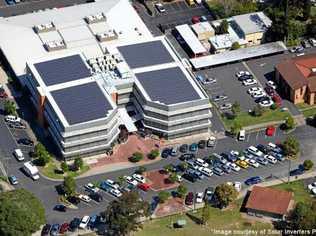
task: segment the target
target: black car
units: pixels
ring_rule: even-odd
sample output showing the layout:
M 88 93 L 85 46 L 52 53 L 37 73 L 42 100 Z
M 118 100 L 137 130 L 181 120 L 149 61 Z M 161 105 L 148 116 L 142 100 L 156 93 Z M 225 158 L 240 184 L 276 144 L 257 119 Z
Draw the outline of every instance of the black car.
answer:
M 184 144 L 180 146 L 180 149 L 179 147 L 180 152 L 185 153 L 188 151 L 189 146 L 186 144 Z
M 264 101 L 268 101 L 271 100 L 269 97 L 265 96 L 261 97 L 260 97 L 254 100 L 256 101 L 254 102 L 259 103 Z
M 200 149 L 204 149 L 206 146 L 206 141 L 205 140 L 201 140 L 198 142 L 198 146 Z
M 166 148 L 162 151 L 161 156 L 163 158 L 167 158 L 170 154 L 171 150 L 168 148 Z
M 78 205 L 80 203 L 80 199 L 74 196 L 70 197 L 68 199 L 69 202 L 75 205 Z
M 49 224 L 45 224 L 47 225 L 43 225 L 45 226 L 43 227 L 41 232 L 41 236 L 45 236 L 49 235 L 50 229 L 51 229 L 51 225 Z
M 80 226 L 81 219 L 77 218 L 75 218 L 70 222 L 69 229 L 70 227 L 70 231 L 74 232 L 77 228 L 78 230 L 79 224 Z
M 253 79 L 253 75 L 249 74 L 250 75 L 246 75 L 246 74 L 241 76 L 237 79 L 240 81 L 243 81 L 249 79 Z
M 20 144 L 28 146 L 33 146 L 34 144 L 35 143 L 31 140 L 26 138 L 22 138 L 18 140 L 17 143 Z
M 304 172 L 304 170 L 300 168 L 296 168 L 298 169 L 295 169 L 291 171 L 290 172 L 290 176 L 295 176 L 302 175 Z
M 268 148 L 262 144 L 259 144 L 256 146 L 258 150 L 266 154 L 269 152 Z
M 184 154 L 180 156 L 180 160 L 184 161 L 192 159 L 196 158 L 194 157 L 196 156 L 192 153 L 188 153 Z
M 182 175 L 183 178 L 193 183 L 197 181 L 197 177 L 193 175 L 191 175 L 187 173 L 186 173 Z
M 55 206 L 54 209 L 54 210 L 62 212 L 66 212 L 66 208 L 67 209 L 65 205 L 59 204 Z
M 89 194 L 89 197 L 95 201 L 98 202 L 102 202 L 103 200 L 103 198 L 101 194 L 97 193 L 93 193 Z

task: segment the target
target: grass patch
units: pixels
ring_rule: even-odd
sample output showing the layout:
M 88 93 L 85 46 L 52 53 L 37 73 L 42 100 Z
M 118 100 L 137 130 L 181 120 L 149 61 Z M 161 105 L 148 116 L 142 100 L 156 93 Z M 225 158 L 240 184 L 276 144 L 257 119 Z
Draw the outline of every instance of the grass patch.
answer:
M 239 211 L 241 205 L 241 201 L 238 201 L 232 209 L 225 210 L 223 211 L 216 208 L 210 207 L 210 219 L 205 226 L 200 225 L 195 223 L 191 218 L 184 214 L 181 214 L 162 218 L 149 221 L 144 224 L 143 230 L 139 231 L 134 234 L 136 236 L 148 236 L 146 235 L 155 236 L 165 235 L 176 236 L 188 236 L 192 235 L 205 236 L 213 235 L 214 236 L 219 235 L 214 232 L 214 230 L 241 230 L 245 229 L 252 230 L 273 229 L 272 225 L 267 223 L 251 222 L 241 217 L 241 213 Z M 180 229 L 175 229 L 171 227 L 175 222 L 180 219 L 186 219 L 187 224 L 184 228 Z M 200 218 L 201 212 L 200 210 L 195 214 L 190 213 L 190 214 Z
M 311 10 L 311 16 L 316 16 L 316 7 L 312 7 Z
M 230 128 L 235 121 L 237 122 L 243 127 L 260 124 L 261 123 L 263 123 L 275 121 L 280 121 L 284 120 L 288 117 L 291 116 L 289 112 L 285 111 L 281 111 L 280 109 L 274 110 L 270 110 L 265 111 L 262 116 L 258 117 L 257 117 L 251 115 L 247 112 L 242 112 L 234 119 L 229 119 L 225 117 L 223 119 L 226 129 L 230 129 Z
M 301 103 L 296 105 L 298 108 L 303 114 L 305 118 L 307 118 L 311 116 L 314 116 L 316 113 L 316 105 L 310 105 L 305 103 Z
M 301 202 L 299 201 L 306 202 L 311 201 L 312 198 L 311 197 L 307 190 L 304 186 L 303 181 L 299 180 L 300 181 L 289 182 L 291 183 L 285 183 L 278 185 L 272 186 L 272 188 L 280 189 L 283 190 L 292 191 L 294 194 L 294 198 L 295 202 Z
M 45 167 L 41 167 L 40 170 L 42 174 L 50 178 L 55 179 L 62 179 L 66 176 L 70 176 L 75 177 L 79 176 L 89 170 L 89 166 L 85 165 L 83 168 L 78 171 L 68 171 L 64 174 L 60 174 L 62 173 L 58 172 L 59 168 L 57 166 L 55 162 L 51 161 Z M 57 169 L 57 173 L 56 171 Z

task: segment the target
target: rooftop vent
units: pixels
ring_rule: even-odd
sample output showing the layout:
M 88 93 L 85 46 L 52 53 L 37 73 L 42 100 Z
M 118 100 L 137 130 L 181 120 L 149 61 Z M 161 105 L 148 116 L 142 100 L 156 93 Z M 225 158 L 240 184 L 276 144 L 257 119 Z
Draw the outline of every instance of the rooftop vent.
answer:
M 64 49 L 66 48 L 66 43 L 65 45 L 64 41 L 60 40 L 62 41 L 55 40 L 57 41 L 51 41 L 44 44 L 45 47 L 47 51 L 54 51 Z
M 99 22 L 106 21 L 106 17 L 104 13 L 98 13 L 100 14 L 90 15 L 84 18 L 87 23 L 90 24 L 96 23 Z
M 110 29 L 105 32 L 96 34 L 96 39 L 97 37 L 98 41 L 102 42 L 109 41 L 113 40 L 118 39 L 118 35 L 115 31 L 115 30 Z
M 38 34 L 39 33 L 52 31 L 56 30 L 56 28 L 54 24 L 52 23 L 54 22 L 49 22 L 51 23 L 36 25 L 33 27 L 34 31 Z

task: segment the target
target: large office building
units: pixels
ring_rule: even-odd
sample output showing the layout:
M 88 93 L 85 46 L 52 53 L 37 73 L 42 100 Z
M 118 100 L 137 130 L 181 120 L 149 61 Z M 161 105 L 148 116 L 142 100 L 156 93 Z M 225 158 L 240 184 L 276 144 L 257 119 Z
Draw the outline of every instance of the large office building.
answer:
M 137 131 L 136 124 L 140 125 L 163 138 L 170 139 L 191 135 L 209 133 L 211 125 L 211 111 L 208 97 L 195 80 L 189 69 L 184 64 L 165 37 L 153 37 L 127 0 L 106 0 L 87 4 L 0 19 L 0 42 L 1 54 L 27 92 L 38 115 L 37 119 L 45 128 L 56 144 L 61 155 L 65 158 L 71 158 L 80 155 L 85 156 L 103 153 L 112 146 L 119 134 L 122 125 L 130 132 Z

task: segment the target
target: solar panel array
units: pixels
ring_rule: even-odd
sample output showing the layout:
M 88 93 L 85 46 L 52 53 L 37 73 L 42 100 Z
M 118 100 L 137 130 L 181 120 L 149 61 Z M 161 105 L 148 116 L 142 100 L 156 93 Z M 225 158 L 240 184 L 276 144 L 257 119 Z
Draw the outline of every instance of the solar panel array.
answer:
M 113 109 L 112 105 L 109 102 L 99 87 L 96 82 L 92 82 L 86 84 L 70 87 L 64 89 L 53 91 L 51 93 L 56 103 L 70 125 L 76 124 L 84 122 L 90 121 L 101 118 L 105 118 L 109 110 Z
M 159 102 L 168 105 L 200 99 L 200 97 L 196 90 L 193 87 L 179 67 L 171 68 L 153 71 L 135 74 L 139 81 L 152 101 Z
M 91 74 L 89 70 L 79 55 L 74 55 L 52 60 L 47 61 L 34 64 L 35 67 L 45 84 L 48 86 L 61 83 L 72 81 L 79 79 L 84 78 L 91 76 Z
M 154 41 L 124 46 L 118 47 L 118 49 L 131 69 L 161 64 L 173 62 L 174 60 L 166 48 L 160 40 L 156 41 Z

